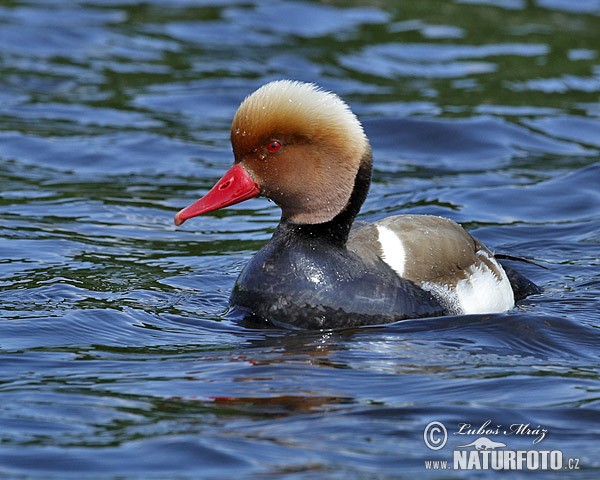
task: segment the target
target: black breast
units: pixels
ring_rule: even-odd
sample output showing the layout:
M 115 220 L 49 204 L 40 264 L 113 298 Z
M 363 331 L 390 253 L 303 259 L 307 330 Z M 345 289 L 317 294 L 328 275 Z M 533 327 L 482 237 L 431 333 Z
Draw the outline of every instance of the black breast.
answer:
M 365 265 L 361 259 L 343 246 L 333 244 L 321 238 L 292 237 L 276 233 L 272 239 L 257 253 L 241 273 L 235 284 L 230 300 L 231 305 L 239 308 L 246 312 L 251 319 L 268 322 L 277 325 L 301 328 L 335 328 L 388 323 L 404 319 L 444 315 L 444 310 L 430 294 L 409 281 L 400 278 L 384 263 Z

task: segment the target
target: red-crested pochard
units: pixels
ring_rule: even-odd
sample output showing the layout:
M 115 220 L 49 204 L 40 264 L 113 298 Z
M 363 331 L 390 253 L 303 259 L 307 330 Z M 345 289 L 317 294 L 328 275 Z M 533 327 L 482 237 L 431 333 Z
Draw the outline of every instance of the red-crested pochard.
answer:
M 178 226 L 190 218 L 261 195 L 272 200 L 283 210 L 281 220 L 272 238 L 252 259 L 238 276 L 229 303 L 251 318 L 277 325 L 304 328 L 328 328 L 387 323 L 409 318 L 464 314 L 504 312 L 514 307 L 515 300 L 540 291 L 533 283 L 511 269 L 502 266 L 488 249 L 452 220 L 429 215 L 397 215 L 372 223 L 354 222 L 369 189 L 372 169 L 371 147 L 360 122 L 340 98 L 311 84 L 282 80 L 264 85 L 243 101 L 233 119 L 231 138 L 235 163 L 205 196 L 176 214 L 175 222 Z

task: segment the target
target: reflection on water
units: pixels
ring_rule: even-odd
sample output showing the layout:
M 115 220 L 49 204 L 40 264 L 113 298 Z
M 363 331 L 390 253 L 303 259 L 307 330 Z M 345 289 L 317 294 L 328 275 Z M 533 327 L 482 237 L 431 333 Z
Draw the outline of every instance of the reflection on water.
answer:
M 575 478 L 594 478 L 600 467 L 596 446 L 600 438 L 598 346 L 599 274 L 600 5 L 597 1 L 537 0 L 438 0 L 395 2 L 185 0 L 54 2 L 16 0 L 0 6 L 0 409 L 0 478 L 151 478 L 396 478 L 428 475 L 423 460 L 450 459 L 452 447 L 475 439 L 454 438 L 436 455 L 423 444 L 423 428 L 434 419 L 454 430 L 459 423 L 532 423 L 550 431 L 542 446 L 581 459 Z M 507 314 L 419 320 L 333 332 L 309 332 L 260 329 L 238 323 L 227 314 L 227 300 L 235 278 L 250 257 L 270 236 L 280 216 L 276 206 L 259 199 L 205 216 L 178 229 L 173 226 L 173 214 L 207 190 L 232 161 L 228 129 L 239 102 L 259 85 L 282 77 L 315 82 L 342 95 L 360 117 L 371 140 L 375 158 L 374 182 L 361 216 L 368 221 L 399 213 L 438 214 L 458 220 L 494 250 L 536 259 L 550 270 L 524 264 L 519 269 L 546 289 Z M 501 437 L 510 448 L 532 449 L 530 440 Z

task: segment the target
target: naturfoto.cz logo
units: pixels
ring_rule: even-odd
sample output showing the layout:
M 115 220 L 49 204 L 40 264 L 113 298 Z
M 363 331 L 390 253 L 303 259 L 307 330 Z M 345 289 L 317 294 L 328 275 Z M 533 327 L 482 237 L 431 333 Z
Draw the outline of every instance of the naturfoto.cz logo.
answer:
M 468 442 L 455 446 L 452 452 L 452 460 L 425 460 L 425 468 L 429 470 L 558 470 L 566 469 L 573 470 L 579 469 L 579 458 L 564 458 L 562 450 L 533 449 L 523 450 L 514 450 L 507 448 L 506 437 L 512 436 L 529 437 L 532 441 L 532 446 L 540 444 L 546 436 L 548 430 L 539 426 L 533 428 L 530 424 L 514 423 L 505 427 L 500 424 L 496 425 L 490 419 L 477 427 L 467 423 L 459 423 L 452 435 L 460 436 Z M 425 427 L 423 435 L 425 445 L 431 450 L 437 451 L 446 446 L 448 439 L 448 429 L 444 424 L 438 421 L 432 421 Z M 491 436 L 502 436 L 493 440 Z M 469 435 L 476 438 L 470 439 Z

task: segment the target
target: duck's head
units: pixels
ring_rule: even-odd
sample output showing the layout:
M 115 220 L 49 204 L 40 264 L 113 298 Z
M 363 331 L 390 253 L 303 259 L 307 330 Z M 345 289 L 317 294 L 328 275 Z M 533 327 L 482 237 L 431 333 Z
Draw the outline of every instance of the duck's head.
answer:
M 175 223 L 179 225 L 189 218 L 234 204 L 259 195 L 269 198 L 282 208 L 282 219 L 299 224 L 318 224 L 330 221 L 348 206 L 359 170 L 367 168 L 370 173 L 371 152 L 368 140 L 359 121 L 346 104 L 335 94 L 326 92 L 311 84 L 282 80 L 264 85 L 245 99 L 236 112 L 231 129 L 231 139 L 235 160 L 234 164 L 209 192 L 199 200 L 176 214 Z

